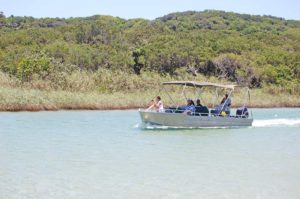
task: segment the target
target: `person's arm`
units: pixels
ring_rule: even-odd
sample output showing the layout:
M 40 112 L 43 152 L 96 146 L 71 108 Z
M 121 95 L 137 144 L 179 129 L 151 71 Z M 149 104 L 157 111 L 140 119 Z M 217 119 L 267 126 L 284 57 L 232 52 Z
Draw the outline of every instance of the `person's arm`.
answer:
M 152 104 L 145 110 L 147 111 L 151 110 L 154 106 L 155 108 L 155 102 L 152 101 Z
M 154 104 L 151 105 L 151 106 L 146 109 L 146 111 L 147 111 L 151 110 L 154 106 Z
M 185 109 L 183 113 L 186 114 L 190 113 L 191 111 L 192 113 L 191 106 L 187 106 L 186 108 L 185 106 Z
M 191 110 L 186 110 L 182 113 L 185 114 L 187 114 L 191 112 Z

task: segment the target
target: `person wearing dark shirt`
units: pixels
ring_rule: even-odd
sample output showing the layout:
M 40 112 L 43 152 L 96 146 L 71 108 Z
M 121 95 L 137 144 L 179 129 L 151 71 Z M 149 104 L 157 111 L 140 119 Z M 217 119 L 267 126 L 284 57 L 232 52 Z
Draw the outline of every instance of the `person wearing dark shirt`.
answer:
M 202 107 L 202 105 L 200 99 L 197 99 L 196 102 L 196 107 Z

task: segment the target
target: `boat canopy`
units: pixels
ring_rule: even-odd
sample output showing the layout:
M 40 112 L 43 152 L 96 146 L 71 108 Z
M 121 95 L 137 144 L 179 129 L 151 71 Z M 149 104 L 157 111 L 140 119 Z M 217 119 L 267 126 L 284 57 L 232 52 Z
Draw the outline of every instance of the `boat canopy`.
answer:
M 188 81 L 171 81 L 169 82 L 164 82 L 161 84 L 166 85 L 179 85 L 195 87 L 200 87 L 198 88 L 207 87 L 216 87 L 228 89 L 232 89 L 232 90 L 239 85 L 226 85 L 213 83 L 205 82 Z

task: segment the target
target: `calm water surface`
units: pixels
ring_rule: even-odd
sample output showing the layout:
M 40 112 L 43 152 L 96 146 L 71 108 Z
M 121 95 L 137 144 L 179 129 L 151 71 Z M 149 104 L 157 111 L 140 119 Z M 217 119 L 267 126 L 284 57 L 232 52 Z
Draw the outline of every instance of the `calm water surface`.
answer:
M 40 198 L 77 199 L 87 198 L 92 199 L 109 199 L 113 198 L 144 199 L 168 198 L 172 199 L 227 198 L 279 198 L 296 199 L 300 198 L 300 109 L 253 109 L 255 118 L 254 127 L 234 129 L 209 129 L 175 130 L 166 129 L 144 130 L 140 128 L 140 121 L 137 111 L 79 111 L 0 113 L 0 199 Z

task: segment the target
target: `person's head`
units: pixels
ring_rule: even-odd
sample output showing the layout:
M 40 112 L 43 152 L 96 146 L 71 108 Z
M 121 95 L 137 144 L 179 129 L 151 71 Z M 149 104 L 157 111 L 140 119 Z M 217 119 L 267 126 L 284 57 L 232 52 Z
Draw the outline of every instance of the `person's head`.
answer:
M 226 92 L 225 97 L 226 98 L 228 98 L 228 94 Z
M 200 105 L 201 103 L 200 99 L 197 99 L 196 102 L 197 105 Z
M 190 105 L 192 104 L 192 100 L 191 99 L 187 99 L 187 104 Z
M 157 96 L 156 99 L 157 102 L 161 100 L 161 97 L 159 96 Z

